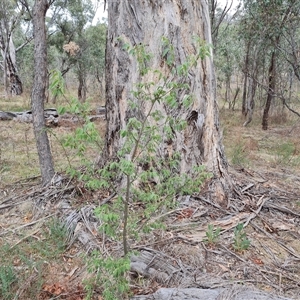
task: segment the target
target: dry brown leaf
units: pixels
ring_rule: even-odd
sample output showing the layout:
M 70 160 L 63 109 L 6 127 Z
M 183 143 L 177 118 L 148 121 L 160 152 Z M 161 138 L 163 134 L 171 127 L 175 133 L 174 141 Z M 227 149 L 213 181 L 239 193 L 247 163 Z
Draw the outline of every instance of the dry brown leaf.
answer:
M 64 288 L 61 284 L 57 283 L 52 284 L 54 285 L 44 285 L 43 288 L 44 291 L 57 296 L 65 292 L 66 291 L 65 286 Z

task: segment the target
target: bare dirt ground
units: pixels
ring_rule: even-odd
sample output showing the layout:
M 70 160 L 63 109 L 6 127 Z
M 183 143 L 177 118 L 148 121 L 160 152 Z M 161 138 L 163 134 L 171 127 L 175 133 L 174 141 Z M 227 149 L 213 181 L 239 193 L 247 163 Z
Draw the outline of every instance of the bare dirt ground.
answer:
M 147 280 L 136 270 L 132 270 L 131 290 L 136 295 L 151 294 L 161 287 L 193 287 L 211 289 L 239 286 L 254 287 L 267 292 L 293 299 L 300 299 L 300 169 L 300 122 L 281 123 L 274 117 L 269 131 L 262 131 L 257 120 L 245 128 L 241 126 L 240 112 L 221 111 L 225 148 L 230 165 L 229 169 L 236 186 L 236 192 L 231 200 L 231 205 L 226 209 L 219 207 L 203 195 L 181 199 L 181 205 L 165 216 L 166 231 L 157 230 L 145 236 L 139 241 L 131 241 L 131 248 L 141 252 L 145 256 L 151 257 L 148 266 L 156 270 Z M 104 240 L 97 230 L 98 222 L 91 215 L 91 211 L 103 201 L 108 195 L 103 192 L 91 193 L 78 182 L 69 180 L 64 176 L 50 188 L 39 187 L 37 157 L 35 152 L 31 124 L 1 122 L 0 145 L 0 175 L 1 179 L 0 202 L 0 279 L 2 299 L 84 299 L 86 295 L 85 287 L 90 275 L 87 271 L 85 256 L 93 249 L 114 254 L 121 252 L 121 245 Z M 233 247 L 234 230 L 239 223 L 244 223 L 245 233 L 251 244 L 247 250 L 239 251 Z M 59 173 L 65 168 L 66 162 L 55 138 L 51 138 L 52 147 Z M 222 229 L 217 243 L 209 244 L 204 242 L 209 224 Z M 76 221 L 76 226 L 71 235 L 56 224 L 59 219 L 69 220 L 69 224 Z M 56 135 L 62 135 L 74 129 L 69 127 L 54 128 Z M 100 288 L 95 287 L 92 299 L 102 299 Z M 103 129 L 103 124 L 99 124 L 99 128 Z

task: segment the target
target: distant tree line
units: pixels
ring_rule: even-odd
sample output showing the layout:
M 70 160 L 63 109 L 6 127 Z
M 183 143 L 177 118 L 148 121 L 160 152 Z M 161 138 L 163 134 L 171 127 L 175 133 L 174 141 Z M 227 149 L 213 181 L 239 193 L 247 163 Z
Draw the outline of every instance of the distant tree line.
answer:
M 267 130 L 269 125 L 269 117 L 271 108 L 276 106 L 281 112 L 290 111 L 300 116 L 297 110 L 299 103 L 298 89 L 300 77 L 300 33 L 298 24 L 300 20 L 300 2 L 295 0 L 263 0 L 259 1 L 251 0 L 240 1 L 239 7 L 234 10 L 227 11 L 232 5 L 232 1 L 228 0 L 225 8 L 221 9 L 217 4 L 218 0 L 211 0 L 211 23 L 213 36 L 216 72 L 218 76 L 219 94 L 227 102 L 229 109 L 241 108 L 242 113 L 245 117 L 245 126 L 251 122 L 255 106 L 262 111 L 262 129 Z
M 77 84 L 76 90 L 78 98 L 84 101 L 86 99 L 88 90 L 94 92 L 102 88 L 104 76 L 104 60 L 106 33 L 107 26 L 105 22 L 99 23 L 92 25 L 93 20 L 96 12 L 98 2 L 93 2 L 89 0 L 67 1 L 68 0 L 58 1 L 47 1 L 47 13 L 45 18 L 46 30 L 48 61 L 47 69 L 49 75 L 51 70 L 55 69 L 60 71 L 63 76 L 71 73 Z M 0 46 L 2 58 L 1 64 L 4 92 L 6 97 L 23 94 L 23 90 L 30 91 L 33 83 L 33 47 L 33 2 L 25 0 L 14 1 L 10 0 L 3 0 L 0 4 Z M 49 101 L 56 101 L 55 97 L 50 97 Z M 104 90 L 99 90 L 102 94 Z

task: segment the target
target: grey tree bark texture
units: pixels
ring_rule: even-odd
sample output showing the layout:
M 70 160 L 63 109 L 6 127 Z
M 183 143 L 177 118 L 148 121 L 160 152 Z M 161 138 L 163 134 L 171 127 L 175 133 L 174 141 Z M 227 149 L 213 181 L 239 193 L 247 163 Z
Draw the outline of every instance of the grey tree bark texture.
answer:
M 104 153 L 105 159 L 113 159 L 124 141 L 120 137 L 120 130 L 125 128 L 127 120 L 135 113 L 129 108 L 128 101 L 141 101 L 134 98 L 131 92 L 135 84 L 141 81 L 137 63 L 122 47 L 122 40 L 133 45 L 143 44 L 153 56 L 149 68 L 157 69 L 166 74 L 167 66 L 161 60 L 162 36 L 166 37 L 174 47 L 175 53 L 175 63 L 179 65 L 186 61 L 187 57 L 194 54 L 196 50 L 192 40 L 195 36 L 199 37 L 207 43 L 211 45 L 211 33 L 208 0 L 173 0 L 163 1 L 151 0 L 147 1 L 136 0 L 108 1 L 108 31 L 106 51 L 106 100 L 107 122 L 106 143 Z M 190 88 L 189 93 L 195 97 L 193 106 L 187 109 L 180 105 L 176 111 L 171 111 L 165 108 L 163 104 L 156 103 L 156 108 L 167 114 L 175 115 L 188 121 L 188 126 L 184 131 L 176 133 L 176 137 L 171 144 L 163 143 L 158 147 L 157 153 L 162 157 L 176 151 L 181 153 L 180 173 L 188 173 L 193 166 L 205 165 L 208 171 L 214 175 L 210 188 L 213 193 L 213 199 L 223 206 L 228 205 L 228 199 L 232 189 L 232 182 L 228 173 L 226 160 L 222 143 L 215 89 L 215 76 L 211 52 L 211 56 L 199 61 L 196 67 L 190 71 L 186 82 Z M 146 116 L 147 105 L 139 103 L 139 109 L 138 114 Z M 185 95 L 178 93 L 178 100 L 180 103 Z
M 12 95 L 22 95 L 23 89 L 22 82 L 18 74 L 17 68 L 16 57 L 16 50 L 14 44 L 12 40 L 12 30 L 8 30 L 4 19 L 0 21 L 0 45 L 1 55 L 3 59 L 3 79 L 6 93 L 6 97 L 10 97 Z
M 45 125 L 44 110 L 45 92 L 47 80 L 47 51 L 46 38 L 45 17 L 47 10 L 49 7 L 47 0 L 36 0 L 34 5 L 33 12 L 34 47 L 34 80 L 31 97 L 32 105 L 33 125 L 38 153 L 43 186 L 44 185 L 48 185 L 55 174 L 51 151 Z
M 14 45 L 12 39 L 10 39 L 9 48 L 9 52 L 7 56 L 7 72 L 8 70 L 7 76 L 9 77 L 10 87 L 10 93 L 13 95 L 21 95 L 23 92 L 23 87 L 21 79 L 18 73 L 16 59 L 16 50 Z

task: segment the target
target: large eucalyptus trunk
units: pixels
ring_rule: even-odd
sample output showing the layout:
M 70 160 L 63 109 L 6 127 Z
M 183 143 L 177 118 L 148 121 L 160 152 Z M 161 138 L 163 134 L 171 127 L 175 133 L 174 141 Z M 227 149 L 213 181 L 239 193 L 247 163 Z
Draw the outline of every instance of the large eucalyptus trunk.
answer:
M 34 49 L 34 80 L 31 97 L 32 99 L 32 110 L 34 131 L 38 153 L 41 173 L 43 185 L 49 184 L 54 175 L 54 169 L 50 147 L 49 141 L 46 130 L 45 125 L 44 111 L 45 93 L 48 78 L 47 65 L 47 48 L 46 39 L 45 16 L 49 6 L 47 0 L 36 0 L 34 5 L 33 12 Z
M 150 1 L 132 0 L 126 1 L 108 1 L 108 31 L 106 53 L 106 103 L 107 121 L 106 144 L 104 152 L 105 159 L 112 159 L 117 156 L 117 152 L 125 141 L 120 136 L 120 130 L 124 129 L 129 118 L 134 115 L 146 116 L 148 107 L 139 99 L 134 98 L 131 92 L 135 88 L 135 84 L 141 81 L 138 64 L 122 47 L 122 41 L 134 45 L 142 44 L 153 55 L 148 67 L 154 70 L 159 70 L 166 75 L 167 66 L 162 59 L 162 36 L 166 37 L 174 47 L 175 64 L 179 65 L 185 62 L 188 56 L 195 54 L 196 50 L 192 39 L 197 36 L 211 45 L 211 36 L 210 21 L 207 1 L 189 0 Z M 176 150 L 181 154 L 180 173 L 188 173 L 194 166 L 205 165 L 208 171 L 214 175 L 211 186 L 216 201 L 223 205 L 227 205 L 228 197 L 232 189 L 232 184 L 227 169 L 227 165 L 222 144 L 215 90 L 215 76 L 211 52 L 211 56 L 198 61 L 196 67 L 191 70 L 186 81 L 190 88 L 189 93 L 194 96 L 194 104 L 189 108 L 179 105 L 176 111 L 167 109 L 163 103 L 156 103 L 156 109 L 167 115 L 176 116 L 188 121 L 188 126 L 181 132 L 177 132 L 173 140 L 161 139 L 164 141 L 157 147 L 157 156 L 166 157 Z M 129 106 L 128 100 L 135 101 L 138 105 L 138 112 L 132 110 Z M 177 102 L 181 102 L 186 93 L 178 93 Z M 155 122 L 151 118 L 149 122 Z

